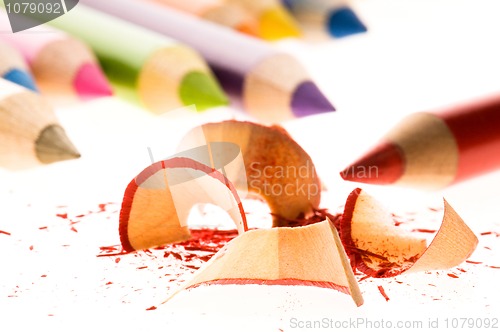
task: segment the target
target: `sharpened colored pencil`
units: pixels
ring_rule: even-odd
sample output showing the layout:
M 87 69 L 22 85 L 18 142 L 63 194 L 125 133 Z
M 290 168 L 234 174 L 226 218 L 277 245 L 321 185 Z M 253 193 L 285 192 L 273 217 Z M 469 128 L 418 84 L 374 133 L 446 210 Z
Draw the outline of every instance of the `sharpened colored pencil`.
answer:
M 269 40 L 277 40 L 285 38 L 296 37 L 301 36 L 301 32 L 299 27 L 293 16 L 289 12 L 282 4 L 279 0 L 225 0 L 226 3 L 241 7 L 248 11 L 249 14 L 253 16 L 258 23 L 259 31 L 259 36 L 264 39 Z
M 83 40 L 93 49 L 107 75 L 114 83 L 130 88 L 132 94 L 139 103 L 157 113 L 162 113 L 177 108 L 194 104 L 198 110 L 204 110 L 215 106 L 227 105 L 228 100 L 204 60 L 192 49 L 164 36 L 106 14 L 99 12 L 80 4 L 70 12 L 49 23 Z
M 0 78 L 0 167 L 19 169 L 66 160 L 78 158 L 80 155 L 67 136 L 58 121 L 52 109 L 42 97 L 35 93 L 20 86 Z
M 24 87 L 33 91 L 38 91 L 36 85 L 27 65 L 26 64 L 21 54 L 15 49 L 9 45 L 5 43 L 0 41 L 0 76 L 5 79 L 12 82 L 20 85 Z
M 67 96 L 74 95 L 83 100 L 112 95 L 112 90 L 93 53 L 84 43 L 62 32 L 46 26 L 39 26 L 17 33 L 6 33 L 11 30 L 6 13 L 3 10 L 0 14 L 0 30 L 6 31 L 0 35 L 0 39 L 14 47 L 22 54 L 31 68 L 41 92 L 55 96 Z
M 205 58 L 211 66 L 219 80 L 226 89 L 242 99 L 244 108 L 252 115 L 265 122 L 276 122 L 298 117 L 334 111 L 334 107 L 314 83 L 302 65 L 290 55 L 279 52 L 267 43 L 185 14 L 178 12 L 157 4 L 138 0 L 82 0 L 81 3 L 102 11 L 130 21 L 183 42 L 198 50 Z
M 172 8 L 204 19 L 233 29 L 243 33 L 255 36 L 260 37 L 259 22 L 243 8 L 239 6 L 228 3 L 223 0 L 186 0 L 182 1 L 174 0 L 149 0 Z
M 390 132 L 386 136 L 382 141 L 366 154 L 341 172 L 341 176 L 346 180 L 374 184 L 391 184 L 406 185 L 418 187 L 441 188 L 500 168 L 500 95 L 449 108 L 442 111 L 430 113 L 416 113 L 406 118 Z
M 322 27 L 332 36 L 336 38 L 340 38 L 366 32 L 367 28 L 359 17 L 346 0 L 285 0 L 287 6 L 298 20 L 307 24 L 314 24 Z

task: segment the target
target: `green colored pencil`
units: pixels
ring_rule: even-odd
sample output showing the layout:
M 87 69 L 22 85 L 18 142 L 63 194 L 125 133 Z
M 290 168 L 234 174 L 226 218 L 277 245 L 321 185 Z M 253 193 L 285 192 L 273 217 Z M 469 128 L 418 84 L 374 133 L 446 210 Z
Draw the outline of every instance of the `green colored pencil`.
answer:
M 209 108 L 228 104 L 228 100 L 206 63 L 196 51 L 169 38 L 114 17 L 95 11 L 80 4 L 66 14 L 50 22 L 50 24 L 71 34 L 83 40 L 94 50 L 104 70 L 117 89 L 118 94 L 136 101 L 157 113 L 161 113 L 183 106 L 195 105 L 198 110 L 204 110 Z

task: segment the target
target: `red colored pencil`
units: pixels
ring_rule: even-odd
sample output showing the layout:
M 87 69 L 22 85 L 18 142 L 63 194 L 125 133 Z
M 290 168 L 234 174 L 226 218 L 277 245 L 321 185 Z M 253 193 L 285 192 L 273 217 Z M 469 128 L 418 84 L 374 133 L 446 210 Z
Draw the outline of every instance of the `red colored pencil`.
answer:
M 381 142 L 366 154 L 341 172 L 341 176 L 346 180 L 374 184 L 395 184 L 435 188 L 441 188 L 479 175 L 500 168 L 500 95 L 444 109 L 438 112 L 416 113 L 405 119 L 384 137 Z

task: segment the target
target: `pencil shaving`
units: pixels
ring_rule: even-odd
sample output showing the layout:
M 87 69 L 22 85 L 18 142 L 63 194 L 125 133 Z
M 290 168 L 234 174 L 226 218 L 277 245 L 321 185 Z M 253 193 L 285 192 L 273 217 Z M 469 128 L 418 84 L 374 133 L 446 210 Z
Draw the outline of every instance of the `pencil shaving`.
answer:
M 332 289 L 351 295 L 356 305 L 363 305 L 363 299 L 354 275 L 349 266 L 348 260 L 336 229 L 331 221 L 326 220 L 312 225 L 291 228 L 287 227 L 281 227 L 269 229 L 251 230 L 239 236 L 225 246 L 215 255 L 185 284 L 168 298 L 166 302 L 182 290 L 197 287 L 201 285 L 227 284 L 242 285 L 248 284 L 271 285 L 290 285 L 313 286 Z
M 146 168 L 133 180 L 129 184 L 125 192 L 120 215 L 119 229 L 121 242 L 124 250 L 128 252 L 141 249 L 145 249 L 186 240 L 190 238 L 190 234 L 187 222 L 189 211 L 197 203 L 210 203 L 218 205 L 226 210 L 235 223 L 239 232 L 244 232 L 247 228 L 245 215 L 238 195 L 233 186 L 222 173 L 189 158 L 177 157 L 158 162 Z
M 460 217 L 446 201 L 444 201 L 444 214 L 441 226 L 428 248 L 425 239 L 414 236 L 411 232 L 403 230 L 393 225 L 392 216 L 372 197 L 360 189 L 356 189 L 348 197 L 344 213 L 340 223 L 342 241 L 351 261 L 351 266 L 369 276 L 379 278 L 395 276 L 404 273 L 433 270 L 448 269 L 464 262 L 472 253 L 476 247 L 478 242 L 477 238 Z
M 240 171 L 246 174 L 237 174 L 228 177 L 238 189 L 243 188 L 265 199 L 269 206 L 273 217 L 273 226 L 291 226 L 291 221 L 311 217 L 318 210 L 321 196 L 321 183 L 312 160 L 299 144 L 280 126 L 266 126 L 250 122 L 232 121 L 223 121 L 225 122 L 205 124 L 200 128 L 196 128 L 186 135 L 178 149 L 183 150 L 211 142 L 226 142 L 235 144 L 241 149 L 244 166 Z M 242 175 L 246 176 L 246 181 L 242 183 Z

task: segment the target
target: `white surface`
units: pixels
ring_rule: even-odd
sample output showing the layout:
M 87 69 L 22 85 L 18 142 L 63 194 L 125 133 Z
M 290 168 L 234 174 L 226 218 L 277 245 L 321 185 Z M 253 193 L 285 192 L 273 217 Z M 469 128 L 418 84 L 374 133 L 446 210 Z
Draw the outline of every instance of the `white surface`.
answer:
M 16 173 L 0 170 L 0 230 L 11 232 L 11 236 L 0 234 L 0 327 L 8 326 L 8 332 L 36 328 L 55 331 L 98 329 L 161 331 L 297 331 L 290 319 L 306 320 L 328 318 L 342 321 L 355 318 L 422 321 L 425 328 L 429 320 L 439 319 L 442 328 L 446 317 L 500 318 L 500 270 L 485 265 L 500 266 L 500 238 L 493 235 L 478 236 L 481 242 L 471 260 L 482 260 L 482 265 L 465 264 L 458 270 L 411 275 L 384 280 L 369 279 L 359 283 L 365 299 L 363 307 L 355 308 L 350 298 L 335 291 L 304 287 L 217 286 L 200 288 L 180 294 L 167 304 L 158 307 L 172 285 L 158 267 L 166 262 L 144 255 L 123 257 L 119 264 L 112 257 L 96 258 L 100 246 L 119 244 L 117 226 L 119 205 L 125 188 L 129 181 L 150 163 L 149 146 L 156 161 L 173 153 L 177 142 L 188 129 L 200 122 L 231 118 L 235 115 L 229 109 L 219 109 L 193 117 L 182 115 L 159 117 L 113 99 L 105 99 L 59 111 L 60 120 L 84 157 L 78 160 Z M 500 90 L 500 49 L 498 41 L 500 3 L 493 1 L 397 1 L 368 0 L 352 2 L 369 29 L 369 33 L 345 39 L 313 44 L 288 40 L 279 46 L 300 58 L 338 109 L 334 114 L 294 121 L 284 125 L 313 158 L 319 173 L 329 190 L 323 197 L 322 206 L 337 210 L 357 184 L 341 182 L 338 172 L 367 148 L 406 113 L 438 107 Z M 428 206 L 439 207 L 443 195 L 475 232 L 500 231 L 500 171 L 438 192 L 428 193 L 391 187 L 363 186 L 392 209 L 401 213 L 427 210 Z M 252 202 L 246 205 L 247 211 L 257 211 L 253 218 L 262 218 L 265 206 Z M 55 215 L 66 211 L 72 220 L 83 220 L 75 226 L 79 233 L 71 232 L 69 222 Z M 116 202 L 105 212 L 97 213 L 99 203 Z M 377 285 L 383 285 L 391 301 L 386 302 L 377 289 Z M 460 278 L 450 278 L 447 273 L 455 273 Z M 152 305 L 158 306 L 157 310 L 145 311 Z M 49 226 L 49 231 L 39 230 L 40 226 Z M 220 222 L 218 213 L 211 218 Z M 136 269 L 147 264 L 147 269 Z

